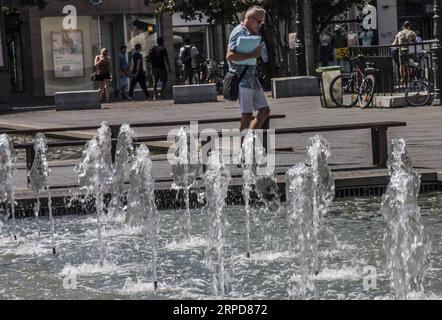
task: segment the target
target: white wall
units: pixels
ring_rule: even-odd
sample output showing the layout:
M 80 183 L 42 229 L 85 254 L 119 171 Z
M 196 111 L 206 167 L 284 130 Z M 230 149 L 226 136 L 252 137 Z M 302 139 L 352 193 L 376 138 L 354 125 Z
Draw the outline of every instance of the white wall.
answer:
M 393 42 L 396 35 L 398 31 L 397 22 L 398 21 L 397 14 L 397 0 L 377 0 L 378 24 L 378 29 L 379 45 L 389 45 Z

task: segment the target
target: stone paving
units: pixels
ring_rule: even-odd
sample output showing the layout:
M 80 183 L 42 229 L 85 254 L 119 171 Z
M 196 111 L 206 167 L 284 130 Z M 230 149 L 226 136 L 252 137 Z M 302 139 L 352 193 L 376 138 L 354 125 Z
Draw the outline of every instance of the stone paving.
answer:
M 440 124 L 442 117 L 442 108 L 437 106 L 415 107 L 392 109 L 361 109 L 357 108 L 343 109 L 325 109 L 320 107 L 319 97 L 304 97 L 300 98 L 268 99 L 273 114 L 286 114 L 286 119 L 271 120 L 271 128 L 297 127 L 384 121 L 407 121 L 407 127 L 389 128 L 389 138 L 402 137 L 406 139 L 410 154 L 416 167 L 426 172 L 438 172 L 442 165 L 442 129 Z M 102 110 L 89 110 L 56 112 L 53 108 L 37 111 L 3 114 L 0 118 L 0 128 L 29 129 L 70 126 L 99 125 L 101 121 L 105 120 L 112 124 L 177 120 L 196 120 L 239 116 L 239 108 L 236 102 L 224 102 L 220 96 L 217 103 L 174 105 L 172 101 L 142 101 L 126 103 L 114 103 L 103 105 Z M 350 131 L 324 132 L 324 136 L 330 143 L 332 154 L 329 163 L 333 169 L 354 169 L 351 174 L 369 176 L 376 171 L 359 171 L 355 168 L 371 167 L 371 145 L 370 130 L 355 130 Z M 287 167 L 304 160 L 306 143 L 311 134 L 298 134 L 294 135 L 279 135 L 276 139 L 276 148 L 294 147 L 294 152 L 277 153 L 277 171 L 283 174 Z M 75 161 L 55 162 L 50 164 L 53 172 L 52 183 L 57 186 L 75 184 L 75 178 L 72 171 Z M 170 178 L 170 167 L 164 156 L 155 156 L 154 163 L 156 179 L 163 180 Z M 135 128 L 136 136 L 166 135 L 173 127 L 157 127 L 153 128 Z M 17 177 L 17 187 L 24 192 L 26 188 L 26 170 L 21 164 Z M 235 122 L 212 125 L 200 125 L 200 130 L 209 127 L 219 130 L 224 128 L 231 129 L 239 127 Z M 93 131 L 67 133 L 70 137 L 90 138 L 94 135 Z M 233 174 L 239 174 L 239 170 L 232 168 Z M 336 172 L 336 177 L 343 174 Z M 383 176 L 387 173 L 381 170 Z

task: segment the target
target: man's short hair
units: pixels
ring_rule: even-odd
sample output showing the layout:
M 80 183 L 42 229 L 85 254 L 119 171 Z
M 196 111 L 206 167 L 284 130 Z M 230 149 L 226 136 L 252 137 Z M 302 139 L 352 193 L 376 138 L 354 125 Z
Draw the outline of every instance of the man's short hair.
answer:
M 125 45 L 121 45 L 120 47 L 120 51 L 124 50 L 122 49 L 127 49 L 127 46 Z
M 139 43 L 135 45 L 135 50 L 138 50 L 136 51 L 141 50 L 142 47 L 141 44 L 140 45 Z
M 266 14 L 266 10 L 260 6 L 256 5 L 255 5 L 251 7 L 246 11 L 245 17 L 249 17 L 250 16 L 255 12 L 259 12 L 263 14 Z
M 185 44 L 188 45 L 190 44 L 190 38 L 186 38 L 184 41 Z
M 157 39 L 157 43 L 160 47 L 161 46 L 164 44 L 164 39 L 162 37 L 158 37 Z

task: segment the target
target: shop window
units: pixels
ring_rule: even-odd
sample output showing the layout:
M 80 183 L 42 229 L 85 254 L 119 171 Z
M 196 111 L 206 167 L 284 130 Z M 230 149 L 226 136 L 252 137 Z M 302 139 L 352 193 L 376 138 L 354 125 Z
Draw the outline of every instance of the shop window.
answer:
M 133 51 L 136 44 L 141 44 L 142 48 L 141 54 L 142 52 L 143 58 L 147 56 L 151 48 L 156 44 L 157 32 L 156 18 L 152 15 L 142 14 L 144 15 L 126 15 L 125 19 L 127 34 L 127 45 L 129 54 Z M 147 70 L 148 66 L 144 60 L 145 66 L 145 70 Z

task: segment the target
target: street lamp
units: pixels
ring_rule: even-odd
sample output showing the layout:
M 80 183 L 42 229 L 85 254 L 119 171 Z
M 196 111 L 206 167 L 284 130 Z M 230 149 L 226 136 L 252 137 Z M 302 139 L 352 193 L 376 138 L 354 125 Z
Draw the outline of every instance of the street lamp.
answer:
M 438 104 L 442 105 L 441 101 L 442 69 L 442 41 L 441 24 L 440 26 L 441 20 L 441 16 L 442 0 L 434 0 L 433 19 L 434 27 L 433 31 L 434 35 L 434 41 L 432 49 L 433 64 L 435 83 L 435 95 L 439 100 Z

